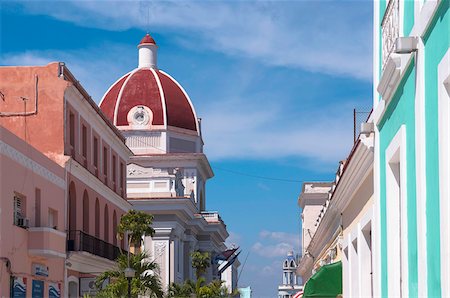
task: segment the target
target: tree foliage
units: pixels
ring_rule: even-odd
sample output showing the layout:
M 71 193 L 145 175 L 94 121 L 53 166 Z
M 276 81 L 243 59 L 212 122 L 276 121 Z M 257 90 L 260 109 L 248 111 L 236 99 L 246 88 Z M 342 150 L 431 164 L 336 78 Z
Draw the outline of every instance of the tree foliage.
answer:
M 101 286 L 105 280 L 109 280 L 109 284 L 97 294 L 97 297 L 126 297 L 128 294 L 128 280 L 125 276 L 125 268 L 131 268 L 135 270 L 135 275 L 131 280 L 131 296 L 136 298 L 140 295 L 144 295 L 151 298 L 162 298 L 164 294 L 161 282 L 159 276 L 159 269 L 156 263 L 148 261 L 148 255 L 144 252 L 138 252 L 131 255 L 129 251 L 125 255 L 122 250 L 116 261 L 117 263 L 117 269 L 104 272 L 97 277 L 96 282 L 97 288 L 101 288 Z M 128 247 L 131 247 L 131 243 L 137 245 L 141 245 L 142 236 L 152 236 L 155 230 L 151 227 L 153 216 L 139 211 L 131 210 L 123 215 L 118 226 L 118 231 L 117 235 L 119 239 L 123 239 L 126 234 L 128 235 Z
M 134 255 L 130 255 L 130 261 L 129 266 L 136 271 L 135 277 L 131 279 L 131 293 L 132 297 L 138 297 L 138 295 L 144 295 L 153 298 L 162 298 L 164 295 L 161 282 L 158 275 L 159 269 L 156 263 L 147 260 L 148 255 L 142 252 Z M 128 256 L 124 254 L 120 254 L 117 260 L 118 269 L 107 271 L 99 275 L 96 280 L 96 284 L 97 288 L 100 288 L 104 281 L 109 279 L 110 283 L 104 289 L 100 290 L 96 297 L 127 297 L 128 281 L 123 271 L 128 267 Z
M 215 280 L 208 284 L 205 284 L 205 279 L 202 277 L 195 282 L 188 280 L 183 284 L 172 283 L 169 287 L 167 298 L 225 298 L 234 297 L 234 294 L 228 292 L 227 288 L 221 284 L 224 282 L 220 280 Z
M 119 239 L 123 239 L 127 231 L 128 233 L 129 243 L 133 243 L 137 245 L 141 245 L 142 236 L 153 236 L 155 231 L 151 226 L 153 221 L 153 216 L 149 214 L 139 211 L 134 210 L 130 210 L 124 215 L 123 215 L 117 228 L 117 235 Z
M 192 263 L 192 267 L 197 270 L 196 271 L 196 278 L 198 279 L 205 273 L 207 268 L 210 266 L 211 262 L 211 257 L 209 252 L 208 252 L 195 251 L 191 253 Z

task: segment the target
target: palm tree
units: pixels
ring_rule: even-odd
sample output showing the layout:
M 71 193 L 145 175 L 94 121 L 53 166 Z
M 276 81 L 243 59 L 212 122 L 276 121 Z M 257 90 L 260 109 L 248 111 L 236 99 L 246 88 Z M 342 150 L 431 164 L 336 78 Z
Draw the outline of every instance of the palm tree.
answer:
M 196 269 L 196 278 L 198 279 L 205 273 L 207 268 L 211 265 L 211 260 L 210 253 L 208 252 L 195 251 L 191 253 L 192 263 L 192 267 Z
M 128 282 L 123 271 L 129 266 L 136 271 L 136 275 L 131 281 L 131 296 L 136 298 L 140 295 L 144 295 L 151 298 L 162 298 L 164 295 L 162 288 L 161 282 L 157 273 L 160 270 L 155 262 L 150 262 L 147 260 L 148 256 L 146 253 L 142 252 L 137 254 L 131 255 L 128 264 L 128 256 L 124 254 L 119 255 L 117 261 L 118 269 L 107 271 L 98 276 L 96 280 L 96 284 L 97 288 L 100 288 L 104 281 L 109 279 L 110 283 L 103 289 L 98 292 L 97 297 L 126 297 Z
M 144 252 L 133 252 L 136 254 L 130 254 L 131 243 L 139 247 L 142 240 L 142 236 L 152 236 L 155 230 L 151 227 L 153 216 L 139 211 L 131 210 L 122 216 L 118 228 L 117 238 L 122 239 L 127 235 L 128 237 L 128 251 L 126 255 L 122 251 L 116 261 L 118 266 L 117 270 L 113 270 L 107 271 L 98 276 L 96 282 L 97 288 L 101 288 L 102 283 L 109 278 L 109 284 L 96 295 L 102 297 L 126 297 L 129 290 L 131 297 L 138 297 L 138 295 L 145 295 L 152 298 L 163 298 L 163 292 L 161 282 L 158 274 L 159 269 L 156 263 L 147 261 L 148 255 Z M 126 278 L 125 274 L 130 268 L 134 270 L 134 276 Z

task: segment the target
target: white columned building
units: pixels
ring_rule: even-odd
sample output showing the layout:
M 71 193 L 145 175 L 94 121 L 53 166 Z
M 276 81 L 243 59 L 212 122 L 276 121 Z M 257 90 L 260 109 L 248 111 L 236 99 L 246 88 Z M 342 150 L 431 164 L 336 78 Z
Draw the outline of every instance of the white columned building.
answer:
M 159 265 L 162 282 L 166 287 L 172 282 L 180 283 L 187 279 L 195 279 L 195 273 L 191 267 L 190 253 L 195 250 L 211 252 L 212 258 L 226 249 L 224 242 L 228 235 L 227 229 L 218 212 L 206 212 L 206 194 L 205 189 L 206 181 L 214 175 L 208 160 L 203 151 L 203 143 L 200 120 L 188 95 L 181 85 L 167 73 L 159 69 L 157 63 L 157 45 L 148 33 L 138 45 L 139 58 L 138 67 L 119 78 L 106 92 L 100 104 L 102 111 L 124 135 L 128 146 L 135 153 L 127 167 L 127 197 L 135 209 L 147 212 L 154 216 L 155 236 L 144 238 L 143 247 Z M 206 280 L 219 279 L 217 265 L 212 264 L 207 273 Z

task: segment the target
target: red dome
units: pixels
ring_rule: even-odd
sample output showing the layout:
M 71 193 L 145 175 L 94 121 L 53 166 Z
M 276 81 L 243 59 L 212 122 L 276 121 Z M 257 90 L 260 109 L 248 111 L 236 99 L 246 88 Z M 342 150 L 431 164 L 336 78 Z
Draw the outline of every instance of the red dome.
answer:
M 144 44 L 155 44 L 156 46 L 156 43 L 154 39 L 147 33 L 142 39 L 139 44 L 139 45 Z
M 129 126 L 127 118 L 131 109 L 137 106 L 144 106 L 150 109 L 152 113 L 152 118 L 151 125 L 162 125 L 166 128 L 169 126 L 186 129 L 198 132 L 197 123 L 195 112 L 191 102 L 187 94 L 178 82 L 166 73 L 157 69 L 145 67 L 146 68 L 138 68 L 128 73 L 114 83 L 105 94 L 100 104 L 101 109 L 114 125 L 119 126 Z

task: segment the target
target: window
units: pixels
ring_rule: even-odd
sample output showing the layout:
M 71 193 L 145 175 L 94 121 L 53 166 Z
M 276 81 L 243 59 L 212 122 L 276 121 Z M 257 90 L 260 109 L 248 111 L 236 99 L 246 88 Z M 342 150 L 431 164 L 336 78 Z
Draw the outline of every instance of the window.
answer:
M 87 192 L 85 189 L 83 196 L 83 230 L 84 232 L 89 234 L 89 197 Z
M 41 190 L 38 188 L 36 188 L 35 191 L 35 225 L 36 227 L 40 227 L 41 225 Z
M 116 156 L 113 155 L 112 158 L 112 177 L 114 185 L 114 188 L 116 183 L 117 183 L 116 178 Z
M 84 158 L 87 158 L 87 129 L 85 125 L 82 125 L 82 154 Z
M 69 132 L 70 144 L 74 149 L 75 145 L 75 117 L 73 113 L 71 112 L 70 111 L 69 118 Z
M 48 227 L 55 229 L 57 229 L 58 223 L 58 211 L 54 209 L 50 208 L 48 210 Z
M 108 149 L 105 147 L 103 147 L 103 173 L 105 176 L 105 180 L 107 179 L 108 163 Z
M 100 209 L 99 202 L 98 198 L 96 198 L 95 205 L 95 237 L 99 238 L 100 236 Z
M 117 216 L 116 212 L 114 209 L 113 216 L 113 244 L 117 246 Z
M 96 168 L 98 168 L 98 138 L 96 137 L 94 137 L 93 146 L 93 163 Z
M 388 281 L 388 295 L 398 297 L 408 297 L 408 279 L 408 249 L 407 244 L 408 234 L 406 215 L 406 202 L 407 194 L 406 183 L 407 179 L 406 162 L 406 127 L 402 125 L 386 150 L 386 162 L 385 166 L 386 178 L 386 211 L 387 219 L 386 223 L 389 228 L 387 230 L 387 244 L 389 248 L 388 255 L 388 274 L 390 277 Z
M 121 161 L 120 164 L 120 182 L 121 194 L 123 197 L 124 189 L 124 165 Z
M 104 212 L 104 240 L 105 242 L 109 242 L 109 218 L 108 205 L 105 205 Z
M 14 225 L 20 226 L 23 227 L 25 226 L 25 197 L 22 195 L 16 193 L 14 196 L 14 212 L 13 216 L 14 218 Z

